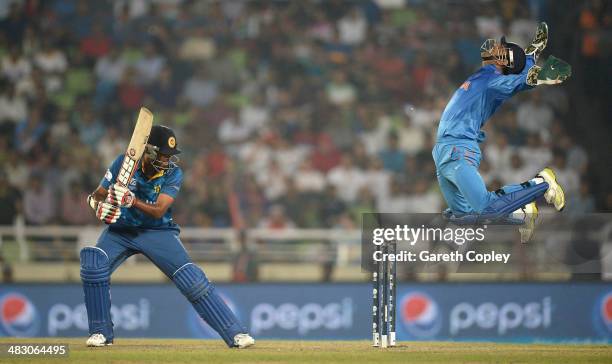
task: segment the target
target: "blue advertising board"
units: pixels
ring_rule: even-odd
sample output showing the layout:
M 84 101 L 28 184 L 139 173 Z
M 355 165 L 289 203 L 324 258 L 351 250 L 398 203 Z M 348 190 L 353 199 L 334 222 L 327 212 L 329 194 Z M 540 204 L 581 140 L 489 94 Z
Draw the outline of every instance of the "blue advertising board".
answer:
M 430 340 L 536 342 L 612 342 L 612 284 L 600 283 L 565 283 L 561 284 L 527 283 L 478 283 L 452 284 L 439 283 L 435 284 L 403 284 L 398 287 L 397 324 L 398 340 Z M 332 284 L 274 284 L 218 285 L 223 298 L 256 338 L 313 340 L 317 339 L 340 340 L 369 339 L 371 335 L 371 285 L 363 283 Z M 0 336 L 25 337 L 85 337 L 87 333 L 87 317 L 80 285 L 60 285 L 10 284 L 0 286 Z M 218 337 L 196 314 L 188 302 L 173 285 L 112 285 L 112 314 L 116 337 L 199 338 L 214 338 Z

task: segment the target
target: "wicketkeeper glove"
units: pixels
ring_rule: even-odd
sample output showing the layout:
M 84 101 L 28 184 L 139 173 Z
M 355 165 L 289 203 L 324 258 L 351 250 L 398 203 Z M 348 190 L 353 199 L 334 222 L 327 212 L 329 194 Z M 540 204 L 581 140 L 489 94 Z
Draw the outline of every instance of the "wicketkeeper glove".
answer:
M 128 188 L 123 186 L 119 184 L 115 184 L 110 186 L 106 200 L 109 203 L 120 207 L 124 207 L 129 208 L 133 206 L 135 199 L 135 195 Z
M 528 70 L 526 84 L 533 86 L 545 84 L 549 85 L 558 84 L 564 81 L 571 76 L 571 66 L 566 62 L 553 56 L 550 56 L 542 67 L 538 66 L 534 66 Z

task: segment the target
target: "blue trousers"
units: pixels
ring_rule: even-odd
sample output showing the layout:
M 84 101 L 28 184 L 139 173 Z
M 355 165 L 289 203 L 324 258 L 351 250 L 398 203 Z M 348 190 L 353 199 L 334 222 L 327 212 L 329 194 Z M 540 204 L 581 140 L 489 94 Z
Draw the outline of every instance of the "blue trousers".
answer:
M 486 186 L 478 170 L 481 160 L 481 153 L 477 143 L 468 141 L 460 142 L 438 143 L 434 146 L 432 153 L 436 168 L 437 177 L 442 194 L 453 214 L 457 216 L 467 214 L 480 214 L 496 200 L 501 197 L 498 193 L 487 190 Z M 507 185 L 502 188 L 504 194 L 509 194 L 533 186 L 532 182 L 527 183 Z
M 111 273 L 129 257 L 137 253 L 141 253 L 154 263 L 168 278 L 172 279 L 173 274 L 181 267 L 186 264 L 191 262 L 190 258 L 179 238 L 179 230 L 149 230 L 119 229 L 110 227 L 103 231 L 99 238 L 96 246 L 104 251 L 108 257 L 110 266 Z
M 216 292 L 215 288 L 208 280 L 202 270 L 193 263 L 179 238 L 179 229 L 145 229 L 111 226 L 102 233 L 95 248 L 84 248 L 81 253 L 81 278 L 83 279 L 90 333 L 102 333 L 112 343 L 114 336 L 110 314 L 110 275 L 129 257 L 137 253 L 141 253 L 151 260 L 169 279 L 173 281 L 191 303 L 198 313 L 211 327 L 217 331 L 229 347 L 234 346 L 233 336 L 246 331 L 229 308 Z

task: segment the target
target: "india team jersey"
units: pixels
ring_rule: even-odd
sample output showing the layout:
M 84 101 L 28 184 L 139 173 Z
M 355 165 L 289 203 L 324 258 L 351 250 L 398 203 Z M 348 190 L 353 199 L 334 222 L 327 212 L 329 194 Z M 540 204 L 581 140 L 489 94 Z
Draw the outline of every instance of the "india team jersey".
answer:
M 496 111 L 502 103 L 518 92 L 533 87 L 526 84 L 526 78 L 528 71 L 535 63 L 532 56 L 527 56 L 525 68 L 520 74 L 503 75 L 494 65 L 487 65 L 482 67 L 465 81 L 454 94 L 442 114 L 437 133 L 437 141 L 442 143 L 446 139 L 462 139 L 481 143 L 485 138 L 485 133 L 480 130 L 486 122 Z
M 149 203 L 155 203 L 160 194 L 167 194 L 175 199 L 180 190 L 183 178 L 183 174 L 181 169 L 177 167 L 170 170 L 161 172 L 149 179 L 145 177 L 140 164 L 140 162 L 138 167 L 129 186 L 130 191 L 134 192 L 135 196 L 140 200 Z M 133 207 L 131 208 L 122 208 L 120 217 L 114 225 L 119 225 L 135 227 L 161 229 L 168 228 L 174 229 L 178 226 L 172 221 L 172 206 L 168 209 L 162 218 L 156 219 Z M 112 164 L 99 184 L 107 190 L 116 182 L 116 177 L 120 169 L 124 155 L 120 155 Z

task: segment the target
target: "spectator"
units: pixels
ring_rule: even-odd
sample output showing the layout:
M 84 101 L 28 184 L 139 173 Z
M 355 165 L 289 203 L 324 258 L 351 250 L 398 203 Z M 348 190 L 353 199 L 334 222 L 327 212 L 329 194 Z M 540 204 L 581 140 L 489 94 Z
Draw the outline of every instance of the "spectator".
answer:
M 368 25 L 366 20 L 359 8 L 356 6 L 350 10 L 348 14 L 339 20 L 337 25 L 339 34 L 340 41 L 345 44 L 353 46 L 361 44 L 365 40 Z
M 270 209 L 269 214 L 262 219 L 258 225 L 261 228 L 277 230 L 282 230 L 295 227 L 295 223 L 289 219 L 286 215 L 284 208 L 280 205 L 273 205 Z
M 32 70 L 32 66 L 30 60 L 23 56 L 23 55 L 17 46 L 13 46 L 9 51 L 9 53 L 2 58 L 1 65 L 1 72 L 2 76 L 7 78 L 11 82 L 16 83 L 25 78 L 29 76 L 29 75 Z
M 500 171 L 498 175 L 503 185 L 515 184 L 518 181 L 526 181 L 530 179 L 535 175 L 536 171 L 541 170 L 542 168 L 534 170 L 525 165 L 522 159 L 518 153 L 513 153 L 510 159 L 510 164 L 509 168 Z
M 147 42 L 144 47 L 144 52 L 142 57 L 138 60 L 134 66 L 137 77 L 137 83 L 141 85 L 149 85 L 157 81 L 162 70 L 166 62 L 166 60 L 158 51 L 152 42 Z
M 308 192 L 316 192 L 314 193 L 322 192 L 326 184 L 326 180 L 324 175 L 319 171 L 313 168 L 310 160 L 307 159 L 301 162 L 299 169 L 296 172 L 293 177 L 293 181 L 295 185 L 297 190 L 303 193 Z
M 506 170 L 510 167 L 510 163 L 511 157 L 514 151 L 510 148 L 508 144 L 507 138 L 504 134 L 500 134 L 495 138 L 489 138 L 494 140 L 487 143 L 486 148 L 484 154 L 490 163 L 495 174 L 498 174 L 498 171 L 502 171 Z
M 63 195 L 61 202 L 61 222 L 68 225 L 81 225 L 92 224 L 96 222 L 96 220 L 87 201 L 88 192 L 84 190 L 80 183 L 74 181 L 69 184 L 69 187 Z
M 100 83 L 112 86 L 119 84 L 123 78 L 123 77 L 128 65 L 125 59 L 121 55 L 117 48 L 115 47 L 102 57 L 97 60 L 95 66 L 95 73 Z
M 34 56 L 34 65 L 38 68 L 48 77 L 55 75 L 60 75 L 64 73 L 68 66 L 68 61 L 64 52 L 59 48 L 52 44 L 51 40 L 47 39 L 43 40 L 42 47 Z
M 17 94 L 16 89 L 13 83 L 3 83 L 0 84 L 0 134 L 9 135 L 13 134 L 16 124 L 24 120 L 27 114 L 27 106 L 26 101 L 24 98 Z
M 196 75 L 187 81 L 183 90 L 183 94 L 188 101 L 197 106 L 205 107 L 212 103 L 219 94 L 218 85 L 208 75 L 204 67 L 202 67 L 196 71 Z
M 542 142 L 538 133 L 528 135 L 527 140 L 527 144 L 518 148 L 517 152 L 526 165 L 526 168 L 532 171 L 536 171 L 540 170 L 545 166 L 549 164 L 552 159 L 552 153 L 549 147 Z
M 238 116 L 234 109 L 231 114 L 221 122 L 221 124 L 218 130 L 218 139 L 224 144 L 229 146 L 238 144 L 242 143 L 248 139 L 251 129 L 241 121 Z
M 97 152 L 102 158 L 102 163 L 106 166 L 110 166 L 117 156 L 125 152 L 125 149 L 128 142 L 124 136 L 120 134 L 117 128 L 113 127 L 107 127 L 105 133 L 97 144 Z
M 398 135 L 395 133 L 390 133 L 387 140 L 387 148 L 380 152 L 380 157 L 383 162 L 384 168 L 392 172 L 399 173 L 402 171 L 404 165 L 405 159 L 405 153 L 399 149 L 398 142 Z
M 340 152 L 337 149 L 333 144 L 333 142 L 326 136 L 319 137 L 317 146 L 314 150 L 311 155 L 311 161 L 314 168 L 324 173 L 326 173 L 337 165 L 339 164 L 341 156 Z
M 365 175 L 363 171 L 353 165 L 353 161 L 351 156 L 345 154 L 342 158 L 340 164 L 329 171 L 327 175 L 327 179 L 329 183 L 335 186 L 339 196 L 345 203 L 352 203 L 356 201 L 358 193 L 364 185 L 365 179 Z
M 592 213 L 595 212 L 595 201 L 589 189 L 589 183 L 584 179 L 580 181 L 579 193 L 570 196 L 568 203 L 569 206 L 571 206 L 570 213 L 575 216 L 579 216 L 582 214 Z
M 484 6 L 484 13 L 481 15 L 475 18 L 476 27 L 477 27 L 480 38 L 485 39 L 490 38 L 495 39 L 499 39 L 503 35 L 502 26 L 502 19 L 496 14 L 498 13 L 495 8 L 495 4 L 490 3 L 485 5 Z
M 45 182 L 40 175 L 34 174 L 30 176 L 30 181 L 24 193 L 24 211 L 26 222 L 29 224 L 36 225 L 47 224 L 52 222 L 55 216 L 56 206 L 52 190 Z
M 0 206 L 3 206 L 0 210 L 0 225 L 12 225 L 16 217 L 22 213 L 22 204 L 23 204 L 21 192 L 15 187 L 11 186 L 5 172 L 0 171 Z
M 111 42 L 110 38 L 106 34 L 103 25 L 99 23 L 94 23 L 92 26 L 92 33 L 82 39 L 80 43 L 80 50 L 83 55 L 92 59 L 96 60 L 101 58 L 108 54 L 111 48 Z
M 259 185 L 261 186 L 265 196 L 270 201 L 274 201 L 279 198 L 280 198 L 286 193 L 288 178 L 282 170 L 278 162 L 274 159 L 271 159 L 267 168 L 262 170 L 256 175 L 256 179 Z
M 552 108 L 543 102 L 540 92 L 533 92 L 529 94 L 529 99 L 518 107 L 517 118 L 518 125 L 524 130 L 531 133 L 537 133 L 550 128 L 551 127 L 554 115 Z
M 567 160 L 566 155 L 564 151 L 556 151 L 553 156 L 553 160 L 551 165 L 555 173 L 557 178 L 563 186 L 566 196 L 570 196 L 578 192 L 580 183 L 580 179 L 578 173 L 567 166 Z
M 348 81 L 345 73 L 338 71 L 334 73 L 332 81 L 328 85 L 326 89 L 327 96 L 330 103 L 340 106 L 351 104 L 354 102 L 357 96 L 357 92 L 354 86 Z
M 30 111 L 29 117 L 18 124 L 15 129 L 15 137 L 14 141 L 16 149 L 23 153 L 27 153 L 37 146 L 48 127 L 48 126 L 41 118 L 41 110 L 35 108 Z

